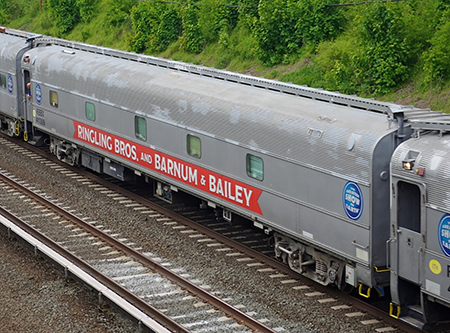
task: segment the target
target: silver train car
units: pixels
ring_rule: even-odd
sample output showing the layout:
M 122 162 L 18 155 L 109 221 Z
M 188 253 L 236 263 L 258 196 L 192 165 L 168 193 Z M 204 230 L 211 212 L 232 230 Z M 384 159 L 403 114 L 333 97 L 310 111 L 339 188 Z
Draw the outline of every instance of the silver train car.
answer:
M 22 77 L 29 74 L 23 72 L 21 68 L 21 64 L 23 53 L 27 50 L 31 48 L 31 44 L 28 39 L 35 35 L 29 33 L 17 31 L 10 31 L 6 32 L 5 28 L 0 28 L 0 33 L 2 33 L 2 42 L 0 52 L 0 59 L 1 63 L 0 70 L 0 126 L 1 130 L 11 136 L 17 135 L 24 132 L 19 129 L 24 126 L 19 122 L 25 118 L 24 113 L 24 103 L 23 99 L 24 93 L 24 80 L 29 80 L 29 76 L 25 78 Z
M 448 320 L 449 308 L 445 314 L 440 305 L 449 306 L 450 293 L 450 146 L 450 117 L 436 115 L 432 117 L 425 116 L 410 121 L 415 133 L 414 137 L 401 144 L 394 152 L 391 163 L 391 181 L 392 185 L 391 196 L 392 203 L 391 216 L 391 234 L 388 242 L 390 247 L 390 266 L 392 304 L 397 305 L 390 309 L 394 315 L 407 315 L 410 322 L 415 322 L 419 327 L 422 319 L 426 322 L 434 322 Z
M 245 217 L 274 238 L 275 255 L 286 262 L 292 269 L 324 285 L 333 285 L 344 290 L 356 288 L 363 297 L 370 298 L 371 292 L 383 296 L 389 290 L 392 298 L 391 315 L 418 326 L 441 321 L 450 304 L 450 295 L 447 289 L 450 251 L 442 251 L 450 245 L 450 225 L 444 217 L 450 213 L 445 175 L 436 164 L 445 165 L 445 143 L 445 133 L 432 140 L 419 129 L 417 120 L 432 115 L 430 111 L 370 100 L 177 62 L 3 29 L 0 35 L 0 74 L 13 77 L 16 89 L 1 91 L 0 116 L 3 131 L 37 145 L 49 142 L 51 152 L 70 165 L 79 165 L 122 179 L 139 176 L 153 185 L 156 196 L 172 203 L 180 193 L 188 193 L 200 199 L 203 206 L 213 208 L 229 221 L 235 216 Z M 442 235 L 437 244 L 437 229 Z

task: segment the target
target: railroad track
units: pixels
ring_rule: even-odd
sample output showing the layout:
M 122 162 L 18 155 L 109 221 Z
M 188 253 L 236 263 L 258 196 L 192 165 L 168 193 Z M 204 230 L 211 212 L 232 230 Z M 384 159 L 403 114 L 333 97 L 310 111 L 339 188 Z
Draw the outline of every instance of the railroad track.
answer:
M 176 274 L 154 260 L 97 228 L 91 223 L 87 222 L 0 172 L 0 187 L 6 195 L 2 195 L 2 206 L 10 199 L 15 200 L 19 196 L 25 195 L 20 211 L 12 213 L 2 209 L 2 214 L 40 242 L 73 263 L 130 303 L 134 305 L 150 317 L 155 318 L 171 331 L 180 332 L 189 332 L 188 327 L 195 326 L 196 331 L 203 326 L 207 328 L 215 327 L 218 332 L 241 332 L 246 331 L 270 332 L 274 331 L 178 274 Z M 159 304 L 160 311 L 150 303 Z M 191 311 L 201 306 L 201 310 Z M 174 313 L 174 307 L 179 309 Z M 29 220 L 28 224 L 23 220 Z
M 153 206 L 154 204 L 141 196 L 130 192 L 117 185 L 101 183 L 105 181 L 86 172 L 74 172 L 66 167 L 60 167 L 62 172 L 69 177 L 75 177 L 80 183 L 85 183 L 104 195 L 110 195 L 111 198 L 115 198 L 117 203 L 137 210 L 159 220 L 164 224 L 190 237 L 197 236 L 204 240 L 203 244 L 210 247 L 219 246 L 223 249 L 233 249 L 224 252 L 235 255 L 239 263 L 253 267 L 263 266 L 261 271 L 265 270 L 270 276 L 276 276 L 281 279 L 283 283 L 296 285 L 292 288 L 299 288 L 295 290 L 307 290 L 311 282 L 291 271 L 283 264 L 268 257 L 256 250 L 250 250 L 238 242 L 216 231 L 225 228 L 217 223 L 204 223 L 210 227 L 200 225 L 164 208 Z M 339 301 L 343 305 L 336 305 L 336 308 L 344 309 L 349 308 L 349 313 L 364 315 L 368 313 L 378 319 L 370 319 L 365 321 L 382 322 L 392 326 L 385 327 L 386 331 L 390 329 L 400 331 L 418 332 L 409 327 L 401 327 L 402 323 L 382 314 L 377 309 L 372 309 L 365 303 L 356 306 L 357 299 L 345 299 L 346 296 L 329 289 L 316 286 L 314 291 L 307 294 L 324 295 L 321 299 L 323 303 Z M 122 281 L 132 280 L 126 277 L 121 270 L 127 260 L 123 259 L 118 260 L 114 255 L 109 261 L 102 261 L 98 259 L 92 259 L 96 264 L 101 262 L 100 267 L 108 271 L 117 272 L 113 277 Z M 84 231 L 74 229 L 79 232 L 72 236 L 67 235 L 62 237 L 59 242 L 66 247 L 72 247 L 72 251 L 76 253 L 83 252 L 85 241 L 77 242 Z M 132 276 L 144 277 L 144 273 L 133 273 Z M 45 225 L 46 232 L 52 232 L 53 228 Z M 108 251 L 107 247 L 100 243 L 99 247 Z M 214 224 L 215 232 L 209 228 Z M 134 287 L 130 289 L 140 290 L 140 287 Z M 148 252 L 144 257 L 152 256 Z M 130 261 L 130 267 L 136 265 Z M 87 224 L 93 226 L 95 221 Z M 213 309 L 220 308 L 216 304 Z M 353 307 L 357 307 L 358 311 L 354 311 Z M 58 166 L 53 169 L 58 172 Z M 114 253 L 106 252 L 112 256 Z M 123 258 L 122 254 L 117 258 Z M 284 331 L 278 327 L 278 331 Z M 28 146 L 22 149 L 29 149 Z M 206 303 L 202 301 L 197 303 Z M 260 329 L 252 327 L 251 329 Z

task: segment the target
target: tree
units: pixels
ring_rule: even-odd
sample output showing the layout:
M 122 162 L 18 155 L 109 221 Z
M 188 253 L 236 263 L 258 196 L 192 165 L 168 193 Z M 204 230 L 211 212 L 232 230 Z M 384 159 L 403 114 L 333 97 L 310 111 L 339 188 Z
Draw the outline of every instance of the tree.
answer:
M 177 10 L 173 7 L 169 7 L 162 15 L 161 19 L 156 35 L 156 44 L 152 48 L 158 51 L 164 51 L 169 45 L 177 40 L 181 34 L 182 30 L 182 21 L 180 16 Z
M 21 16 L 24 12 L 25 5 L 22 0 L 0 0 L 0 22 L 1 24 L 5 24 L 10 20 Z
M 297 21 L 296 28 L 305 42 L 311 42 L 315 44 L 324 41 L 329 40 L 336 36 L 343 31 L 344 19 L 342 8 L 326 6 L 330 3 L 335 3 L 335 1 L 323 0 L 302 0 L 297 2 L 292 9 L 298 12 L 293 16 L 297 17 Z
M 80 17 L 78 5 L 77 0 L 48 0 L 48 6 L 50 14 L 53 19 L 53 23 L 55 27 L 57 27 L 59 34 L 64 35 L 72 30 L 79 21 Z
M 181 27 L 182 27 L 180 15 L 174 6 L 156 2 L 142 2 L 132 8 L 131 12 L 132 26 L 134 35 L 130 40 L 130 46 L 133 51 L 141 53 L 145 51 L 153 52 L 154 51 L 164 51 L 172 42 L 176 41 L 181 33 Z
M 293 15 L 296 13 L 292 9 L 293 0 L 261 0 L 258 8 L 259 20 L 255 21 L 253 28 L 253 35 L 258 44 L 257 56 L 264 63 L 270 66 L 281 62 L 286 55 L 291 54 L 298 50 L 302 44 L 301 37 L 296 29 L 297 18 Z
M 268 65 L 272 65 L 276 64 L 290 56 L 295 56 L 302 46 L 306 43 L 310 43 L 316 45 L 322 41 L 328 40 L 338 35 L 342 30 L 342 25 L 344 18 L 341 10 L 326 5 L 331 0 L 261 0 L 259 4 L 259 19 L 254 18 L 253 34 L 258 43 L 258 55 L 261 60 Z
M 209 44 L 215 42 L 219 39 L 219 34 L 224 33 L 224 25 L 229 29 L 233 29 L 236 25 L 238 21 L 238 15 L 237 0 L 204 0 L 198 11 L 198 23 L 202 29 L 202 33 L 205 39 L 205 42 Z
M 245 26 L 250 29 L 253 25 L 254 22 L 259 18 L 258 9 L 259 0 L 240 0 L 239 3 L 238 11 L 239 15 L 239 21 L 245 25 L 243 26 Z
M 202 32 L 202 30 L 199 24 L 198 9 L 194 5 L 188 4 L 184 10 L 182 23 L 183 29 L 183 33 L 181 37 L 181 48 L 185 51 L 192 53 L 200 53 L 204 46 L 205 42 L 205 38 Z
M 449 43 L 450 35 L 450 21 L 444 21 L 438 29 L 431 40 L 431 47 L 423 54 L 424 64 L 424 70 L 426 74 L 425 83 L 431 83 L 439 86 L 450 79 L 450 47 Z
M 140 2 L 131 9 L 132 28 L 134 34 L 129 43 L 132 51 L 139 53 L 143 53 L 150 45 L 150 39 L 155 37 L 158 28 L 160 24 L 160 19 L 163 12 L 163 4 L 156 2 Z
M 409 53 L 407 44 L 405 38 L 405 33 L 402 13 L 397 4 L 376 2 L 367 5 L 367 9 L 362 16 L 361 37 L 360 47 L 364 50 L 360 61 L 364 75 L 364 80 L 370 82 L 374 92 L 379 93 L 386 93 L 389 89 L 394 87 L 405 80 L 408 75 L 408 69 Z
M 86 23 L 88 23 L 92 18 L 94 16 L 97 9 L 98 0 L 77 0 L 77 6 L 78 6 L 81 19 Z

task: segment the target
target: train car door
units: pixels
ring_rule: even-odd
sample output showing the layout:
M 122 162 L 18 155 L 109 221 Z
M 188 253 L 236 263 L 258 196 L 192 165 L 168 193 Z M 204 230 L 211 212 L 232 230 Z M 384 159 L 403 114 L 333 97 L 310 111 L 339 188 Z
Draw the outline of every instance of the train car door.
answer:
M 422 278 L 421 274 L 424 260 L 425 240 L 422 234 L 422 230 L 426 230 L 425 225 L 425 199 L 426 189 L 424 184 L 416 184 L 399 179 L 393 182 L 392 213 L 392 232 L 390 242 L 391 295 L 392 299 L 391 310 L 391 316 L 407 321 L 411 321 L 412 315 L 418 319 L 417 327 L 421 327 L 423 320 L 422 301 L 420 297 L 421 293 Z
M 23 118 L 24 122 L 24 126 L 23 130 L 24 134 L 24 140 L 28 142 L 28 135 L 31 135 L 30 131 L 32 126 L 32 101 L 31 80 L 31 76 L 29 70 L 23 70 L 23 82 L 24 88 L 23 86 L 24 96 L 23 100 L 24 106 L 24 114 Z
M 423 251 L 425 247 L 421 233 L 422 227 L 422 212 L 424 211 L 422 205 L 422 191 L 421 186 L 403 181 L 397 181 L 397 231 L 396 229 L 398 252 L 397 256 L 398 260 L 398 276 L 415 284 L 420 284 L 420 276 L 422 257 Z

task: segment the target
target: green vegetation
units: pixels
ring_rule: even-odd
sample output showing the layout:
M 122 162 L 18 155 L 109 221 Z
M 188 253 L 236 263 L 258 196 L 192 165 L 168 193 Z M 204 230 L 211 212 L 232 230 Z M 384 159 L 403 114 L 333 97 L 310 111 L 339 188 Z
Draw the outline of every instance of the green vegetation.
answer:
M 53 36 L 210 66 L 351 94 L 425 107 L 450 112 L 450 43 L 450 0 L 431 0 L 375 1 L 357 5 L 348 5 L 345 0 L 201 0 L 193 2 L 189 0 L 168 1 L 104 0 L 0 0 L 0 25 Z

